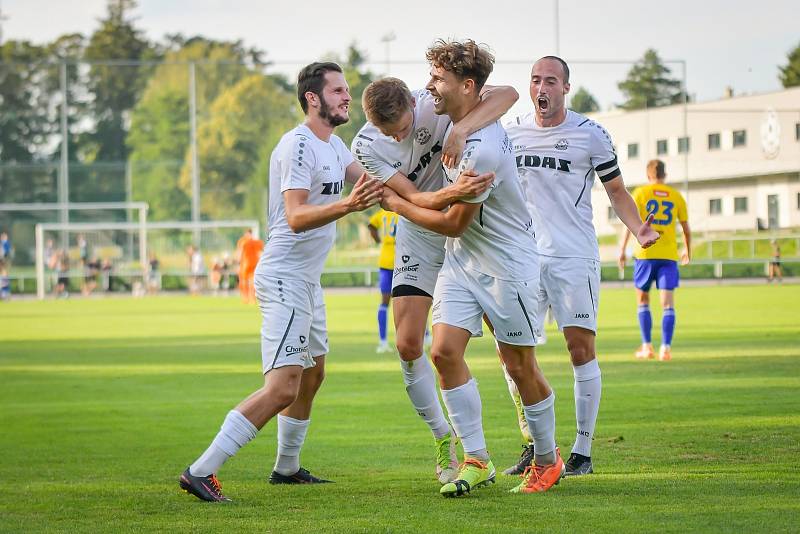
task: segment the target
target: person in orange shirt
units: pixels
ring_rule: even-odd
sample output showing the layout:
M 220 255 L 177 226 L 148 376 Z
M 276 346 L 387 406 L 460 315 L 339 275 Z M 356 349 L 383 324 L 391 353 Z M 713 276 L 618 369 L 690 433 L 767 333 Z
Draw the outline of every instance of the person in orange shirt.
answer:
M 241 296 L 243 301 L 249 303 L 255 303 L 254 278 L 254 272 L 257 265 L 264 246 L 264 242 L 253 235 L 252 229 L 248 229 L 237 244 L 237 253 L 239 260 L 239 287 Z

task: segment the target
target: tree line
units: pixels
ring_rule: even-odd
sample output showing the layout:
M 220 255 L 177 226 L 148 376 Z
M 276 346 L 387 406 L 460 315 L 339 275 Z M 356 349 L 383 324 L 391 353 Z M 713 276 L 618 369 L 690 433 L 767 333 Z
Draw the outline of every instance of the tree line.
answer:
M 92 35 L 65 34 L 43 45 L 21 40 L 4 42 L 0 50 L 0 167 L 57 161 L 61 156 L 60 130 L 63 90 L 66 86 L 69 169 L 85 170 L 71 182 L 71 200 L 124 200 L 124 190 L 104 166 L 124 161 L 132 174 L 133 200 L 149 201 L 152 219 L 189 219 L 192 169 L 190 149 L 190 64 L 194 62 L 197 114 L 197 138 L 202 218 L 262 217 L 270 153 L 282 134 L 302 119 L 292 81 L 270 71 L 265 52 L 236 41 L 219 41 L 200 36 L 167 35 L 159 41 L 150 41 L 131 16 L 136 0 L 109 0 L 105 15 Z M 631 110 L 684 102 L 683 87 L 652 48 L 631 69 L 618 86 L 625 99 L 618 107 Z M 330 56 L 342 65 L 352 93 L 351 121 L 336 131 L 348 144 L 365 120 L 360 105 L 361 92 L 377 76 L 366 68 L 366 57 L 353 43 L 342 57 Z M 52 185 L 52 175 L 42 177 L 32 173 L 27 181 L 0 170 L 0 184 L 5 202 L 30 197 L 39 179 L 42 192 Z M 800 44 L 779 75 L 785 87 L 800 85 Z M 583 113 L 600 110 L 596 99 L 582 86 L 573 92 L 569 107 Z

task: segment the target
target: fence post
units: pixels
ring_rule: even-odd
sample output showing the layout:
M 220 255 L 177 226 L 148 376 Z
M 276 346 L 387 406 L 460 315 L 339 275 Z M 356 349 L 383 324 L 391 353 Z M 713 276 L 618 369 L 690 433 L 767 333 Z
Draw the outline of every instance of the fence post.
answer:
M 722 279 L 722 261 L 716 261 L 714 265 L 714 277 L 718 279 Z

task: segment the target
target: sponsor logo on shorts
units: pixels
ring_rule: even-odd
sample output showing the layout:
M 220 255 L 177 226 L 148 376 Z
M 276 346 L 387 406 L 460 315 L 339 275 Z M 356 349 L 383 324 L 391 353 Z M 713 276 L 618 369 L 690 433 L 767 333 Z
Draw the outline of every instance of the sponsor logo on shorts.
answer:
M 408 255 L 403 255 L 402 258 L 403 263 L 407 263 L 410 259 L 410 256 Z
M 522 331 L 515 331 L 511 332 L 507 332 L 506 336 L 507 335 L 509 337 L 518 337 L 522 336 Z
M 306 353 L 309 352 L 309 347 L 307 346 L 296 347 L 289 345 L 285 346 L 285 351 L 287 355 L 302 353 Z
M 394 269 L 394 274 L 395 276 L 399 274 L 410 272 L 417 272 L 419 269 L 419 264 L 417 263 L 418 264 L 407 265 L 401 266 L 403 267 L 398 267 Z
M 304 344 L 306 341 L 306 337 L 302 335 L 300 335 L 299 338 L 301 344 Z
M 591 316 L 587 313 L 576 313 L 574 316 L 575 319 L 587 319 Z

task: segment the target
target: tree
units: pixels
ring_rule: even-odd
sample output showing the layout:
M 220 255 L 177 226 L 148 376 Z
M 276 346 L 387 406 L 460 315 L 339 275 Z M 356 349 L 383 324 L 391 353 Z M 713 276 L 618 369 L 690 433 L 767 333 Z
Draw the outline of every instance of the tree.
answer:
M 655 50 L 648 49 L 641 60 L 634 65 L 629 71 L 626 79 L 617 85 L 627 99 L 620 107 L 626 110 L 631 110 L 664 106 L 683 102 L 684 94 L 681 88 L 682 84 L 680 80 L 670 78 L 671 70 L 665 66 Z
M 221 94 L 211 106 L 208 118 L 204 120 L 198 131 L 198 158 L 200 162 L 201 211 L 204 217 L 215 219 L 250 217 L 260 219 L 264 214 L 262 202 L 267 183 L 267 173 L 262 174 L 260 162 L 268 160 L 271 152 L 284 133 L 296 125 L 300 119 L 294 94 L 285 90 L 269 76 L 257 73 L 247 77 Z M 187 162 L 182 169 L 180 186 L 188 194 L 191 190 L 191 165 Z
M 129 150 L 134 199 L 150 202 L 150 215 L 154 220 L 177 219 L 188 219 L 191 205 L 190 188 L 182 188 L 179 183 L 181 175 L 191 170 L 188 154 L 190 143 L 190 96 L 189 91 L 190 63 L 195 62 L 196 97 L 199 130 L 203 124 L 212 103 L 222 93 L 253 72 L 246 62 L 259 67 L 252 59 L 258 53 L 246 49 L 238 42 L 221 42 L 198 37 L 186 39 L 179 35 L 170 35 L 161 49 L 164 54 L 164 62 L 156 67 L 132 113 L 130 131 L 126 142 Z
M 570 109 L 579 113 L 586 113 L 597 112 L 600 108 L 595 98 L 584 87 L 579 87 L 570 100 Z
M 152 47 L 128 17 L 128 13 L 136 6 L 135 0 L 109 0 L 106 18 L 100 20 L 100 27 L 92 34 L 83 57 L 92 63 L 88 75 L 88 88 L 93 97 L 91 104 L 92 117 L 94 121 L 94 130 L 87 135 L 84 150 L 86 160 L 126 161 L 128 150 L 125 141 L 127 133 L 126 122 L 130 111 L 136 103 L 145 85 L 149 67 L 135 62 L 148 58 Z
M 779 77 L 784 88 L 800 86 L 800 42 L 789 54 L 787 58 L 789 63 L 784 67 L 780 67 L 781 74 Z
M 366 117 L 361 102 L 363 91 L 376 77 L 371 71 L 363 69 L 366 62 L 366 55 L 358 49 L 356 43 L 351 43 L 346 52 L 345 58 L 341 59 L 334 55 L 334 61 L 338 62 L 342 68 L 349 86 L 352 99 L 349 110 L 350 120 L 344 125 L 337 127 L 335 132 L 345 143 L 349 147 L 353 139 L 360 129 L 366 122 Z

